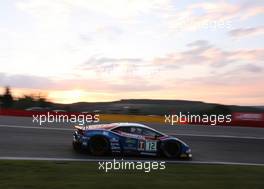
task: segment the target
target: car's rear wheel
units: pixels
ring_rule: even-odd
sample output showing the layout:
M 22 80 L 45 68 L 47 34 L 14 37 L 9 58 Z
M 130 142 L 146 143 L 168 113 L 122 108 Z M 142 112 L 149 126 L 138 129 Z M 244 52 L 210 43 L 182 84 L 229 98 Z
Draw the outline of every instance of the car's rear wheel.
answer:
M 72 142 L 73 149 L 76 151 L 80 151 L 80 144 L 76 142 Z
M 181 148 L 181 144 L 177 141 L 173 140 L 168 140 L 170 141 L 166 141 L 161 144 L 161 148 L 164 155 L 168 158 L 175 158 L 179 157 L 180 152 Z
M 105 155 L 109 153 L 110 151 L 110 146 L 108 140 L 106 138 L 99 136 L 94 136 L 96 137 L 92 137 L 89 142 L 89 150 L 92 155 L 99 156 Z

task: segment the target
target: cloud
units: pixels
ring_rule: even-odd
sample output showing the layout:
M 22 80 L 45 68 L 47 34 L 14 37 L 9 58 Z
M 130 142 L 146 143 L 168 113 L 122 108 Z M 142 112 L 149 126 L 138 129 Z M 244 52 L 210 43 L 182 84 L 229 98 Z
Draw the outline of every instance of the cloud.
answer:
M 259 73 L 263 72 L 263 68 L 259 66 L 251 64 L 247 64 L 243 66 L 242 65 L 241 70 L 250 72 L 255 73 Z
M 112 63 L 133 62 L 139 62 L 143 61 L 139 58 L 113 58 L 103 57 L 97 58 L 93 57 L 89 59 L 85 64 L 91 64 L 95 65 L 97 64 Z
M 77 69 L 94 71 L 100 73 L 98 74 L 103 74 L 118 71 L 123 72 L 127 72 L 125 70 L 129 69 L 134 69 L 138 68 L 138 67 L 143 60 L 139 58 L 116 58 L 104 57 L 92 56 L 89 60 L 82 64 L 77 67 Z
M 235 19 L 242 19 L 244 20 L 264 13 L 264 8 L 263 4 L 260 5 L 251 1 L 249 2 L 245 2 L 241 3 L 241 2 L 236 3 L 222 2 L 217 1 L 215 2 L 205 2 L 189 4 L 182 10 L 176 12 L 172 10 L 168 12 L 166 17 L 167 19 L 166 21 L 170 30 L 172 31 L 183 30 L 192 31 L 200 29 L 229 29 L 233 27 L 232 20 Z
M 188 44 L 187 45 L 187 46 L 192 47 L 199 47 L 197 48 L 202 47 L 207 48 L 211 46 L 208 41 L 204 40 L 197 40 Z
M 105 79 L 96 78 L 92 79 L 86 79 L 72 78 L 60 80 L 56 79 L 52 79 L 45 77 L 21 75 L 8 75 L 0 72 L 0 86 L 10 86 L 11 88 L 22 89 L 50 90 L 69 90 L 80 89 L 95 92 L 110 92 L 143 91 L 150 91 L 158 89 L 162 89 L 162 86 L 155 84 L 149 82 L 143 78 L 127 78 L 118 82 L 115 82 Z
M 259 15 L 264 14 L 264 6 L 262 1 L 262 4 L 256 4 L 254 7 L 254 3 L 252 6 L 251 1 L 247 2 L 249 3 L 243 5 L 242 8 L 243 8 L 247 11 L 244 12 L 244 15 L 242 15 L 243 20 L 244 19 Z
M 37 23 L 47 28 L 51 28 L 70 27 L 70 17 L 74 14 L 76 10 L 81 10 L 90 15 L 89 23 L 95 25 L 101 21 L 96 18 L 94 22 L 93 21 L 94 15 L 99 15 L 103 18 L 108 19 L 110 23 L 115 23 L 115 25 L 132 25 L 136 23 L 144 22 L 143 16 L 155 16 L 161 25 L 167 25 L 170 31 L 181 30 L 191 30 L 203 28 L 218 28 L 220 27 L 231 28 L 232 23 L 229 21 L 235 18 L 240 18 L 247 19 L 264 13 L 264 9 L 263 5 L 251 1 L 233 3 L 225 2 L 216 2 L 188 3 L 182 10 L 178 10 L 176 5 L 181 3 L 169 0 L 152 0 L 151 2 L 148 0 L 102 0 L 98 1 L 86 0 L 77 0 L 73 1 L 69 0 L 60 0 L 56 1 L 52 0 L 25 0 L 16 3 L 18 8 L 23 11 L 34 16 L 38 21 Z M 110 27 L 104 23 L 101 28 Z
M 162 1 L 156 0 L 151 1 L 151 3 L 147 0 L 132 0 L 134 1 L 126 0 L 101 0 L 97 1 L 89 0 L 77 0 L 73 1 L 69 0 L 56 0 L 58 1 L 50 0 L 44 0 L 46 1 L 38 0 L 25 0 L 17 3 L 17 7 L 34 15 L 42 18 L 47 15 L 50 19 L 53 15 L 62 16 L 67 16 L 71 14 L 74 9 L 82 9 L 88 11 L 92 13 L 104 15 L 110 17 L 108 18 L 122 19 L 124 20 L 133 18 L 145 13 L 146 13 L 160 9 L 160 7 L 166 7 L 170 2 L 166 0 Z
M 178 67 L 182 65 L 202 65 L 207 64 L 210 66 L 224 66 L 230 63 L 239 62 L 255 63 L 259 62 L 263 62 L 264 58 L 264 48 L 250 50 L 246 49 L 242 49 L 233 51 L 229 51 L 216 47 L 212 45 L 207 41 L 203 40 L 198 40 L 186 45 L 191 48 L 186 51 L 170 53 L 164 57 L 154 59 L 154 63 L 160 65 L 164 65 L 169 67 L 173 66 Z
M 157 65 L 153 64 L 153 62 L 149 60 L 145 60 L 141 58 L 115 58 L 95 56 L 90 57 L 87 61 L 77 66 L 76 67 L 76 71 L 79 72 L 85 72 L 86 75 L 90 75 L 96 73 L 96 77 L 99 78 L 110 80 L 115 82 L 116 81 L 124 80 L 137 78 L 138 80 L 141 78 L 147 79 L 151 78 L 160 71 L 160 67 Z
M 264 26 L 259 26 L 259 27 L 243 28 L 231 30 L 229 33 L 232 37 L 243 37 L 248 36 L 259 35 L 264 34 Z
M 10 86 L 15 88 L 19 88 L 38 89 L 46 89 L 53 88 L 55 85 L 54 81 L 50 80 L 49 78 L 36 76 L 22 75 L 13 75 L 2 73 L 0 73 L 0 86 Z
M 197 77 L 183 78 L 178 78 L 167 80 L 166 84 L 166 88 L 161 91 L 166 91 L 166 94 L 172 94 L 171 98 L 184 99 L 189 99 L 198 100 L 216 103 L 216 102 L 228 104 L 235 104 L 260 105 L 264 104 L 263 93 L 264 95 L 264 88 L 261 87 L 264 80 L 263 73 L 263 66 L 260 65 L 258 66 L 250 64 L 244 65 L 239 65 L 227 71 L 217 70 L 213 73 Z
M 73 16 L 82 12 L 88 15 L 85 21 L 77 21 L 83 23 L 87 22 L 95 28 L 98 33 L 103 33 L 103 35 L 108 35 L 128 29 L 128 25 L 135 27 L 139 27 L 138 23 L 142 23 L 141 27 L 145 25 L 144 21 L 149 20 L 149 17 L 160 23 L 158 27 L 152 23 L 151 27 L 148 23 L 148 27 L 162 28 L 170 32 L 181 30 L 193 31 L 199 29 L 206 29 L 210 28 L 217 29 L 232 29 L 232 19 L 248 19 L 264 13 L 264 7 L 262 3 L 258 3 L 254 1 L 247 1 L 231 3 L 225 1 L 189 3 L 179 10 L 176 5 L 182 3 L 169 0 L 154 0 L 150 2 L 149 0 L 102 0 L 98 1 L 86 0 L 77 0 L 73 1 L 69 0 L 44 0 L 27 0 L 17 2 L 16 4 L 19 9 L 33 16 L 37 19 L 37 24 L 54 31 L 54 30 L 70 30 Z M 81 38 L 87 39 L 86 35 L 82 33 Z M 151 32 L 145 30 L 139 32 L 146 33 Z M 108 19 L 108 23 L 104 21 Z M 88 27 L 84 25 L 83 28 Z

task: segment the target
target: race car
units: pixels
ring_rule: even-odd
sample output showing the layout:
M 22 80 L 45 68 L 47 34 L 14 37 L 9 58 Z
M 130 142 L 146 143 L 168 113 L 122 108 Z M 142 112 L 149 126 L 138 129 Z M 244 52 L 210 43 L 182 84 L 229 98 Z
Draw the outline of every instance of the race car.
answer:
M 109 124 L 101 124 L 86 126 L 75 126 L 76 129 L 73 135 L 73 142 L 72 142 L 74 150 L 79 151 L 86 151 L 92 155 L 98 156 L 107 155 L 143 155 L 163 157 L 172 158 L 178 158 L 191 159 L 192 157 L 191 150 L 189 146 L 178 138 L 164 134 L 145 125 L 136 123 L 111 123 Z

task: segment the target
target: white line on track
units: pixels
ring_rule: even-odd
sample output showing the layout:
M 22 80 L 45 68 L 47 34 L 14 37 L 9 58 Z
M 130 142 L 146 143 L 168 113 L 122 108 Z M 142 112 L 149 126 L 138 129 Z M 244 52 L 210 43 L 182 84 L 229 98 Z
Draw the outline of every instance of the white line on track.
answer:
M 131 160 L 115 159 L 116 162 L 117 161 L 139 162 L 144 162 L 161 161 L 165 161 L 166 163 L 181 164 L 199 164 L 218 165 L 234 165 L 253 166 L 264 166 L 264 164 L 262 163 L 250 163 L 236 162 L 232 162 L 212 161 L 184 161 L 174 160 L 176 161 L 170 160 Z M 12 157 L 6 156 L 8 157 L 0 157 L 0 160 L 22 160 L 41 161 L 66 161 L 93 162 L 99 162 L 105 161 L 109 162 L 113 161 L 115 160 L 114 159 L 89 159 L 71 158 L 58 158 L 38 157 Z
M 251 139 L 264 140 L 264 137 L 247 136 L 243 136 L 227 135 L 217 135 L 199 134 L 181 134 L 173 132 L 168 132 L 168 134 L 178 136 L 187 136 L 200 137 L 204 137 L 221 138 L 226 138 L 243 139 Z M 40 126 L 32 126 L 14 125 L 0 125 L 0 129 L 2 127 L 10 128 L 27 129 L 35 129 L 52 130 L 70 131 L 74 130 L 72 129 L 74 128 L 58 128 L 54 127 Z

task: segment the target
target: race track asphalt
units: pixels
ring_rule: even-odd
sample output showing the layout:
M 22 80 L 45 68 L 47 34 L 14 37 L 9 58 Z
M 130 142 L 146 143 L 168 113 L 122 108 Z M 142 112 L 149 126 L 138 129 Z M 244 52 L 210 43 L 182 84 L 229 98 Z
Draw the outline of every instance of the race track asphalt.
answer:
M 192 150 L 193 156 L 193 162 L 210 163 L 259 164 L 264 164 L 264 128 L 258 128 L 235 127 L 219 126 L 166 126 L 158 124 L 148 124 L 148 125 L 160 131 L 177 137 L 189 144 Z M 73 151 L 71 145 L 73 128 L 71 124 L 52 124 L 41 126 L 35 123 L 32 123 L 32 118 L 24 117 L 20 117 L 0 116 L 0 131 L 1 135 L 0 140 L 0 159 L 46 159 L 63 159 L 76 160 L 74 159 L 84 160 L 95 159 L 95 157 L 90 156 L 87 154 L 79 154 Z M 113 160 L 113 157 L 96 157 L 96 159 L 108 158 Z M 125 158 L 132 159 L 136 157 L 127 157 Z

